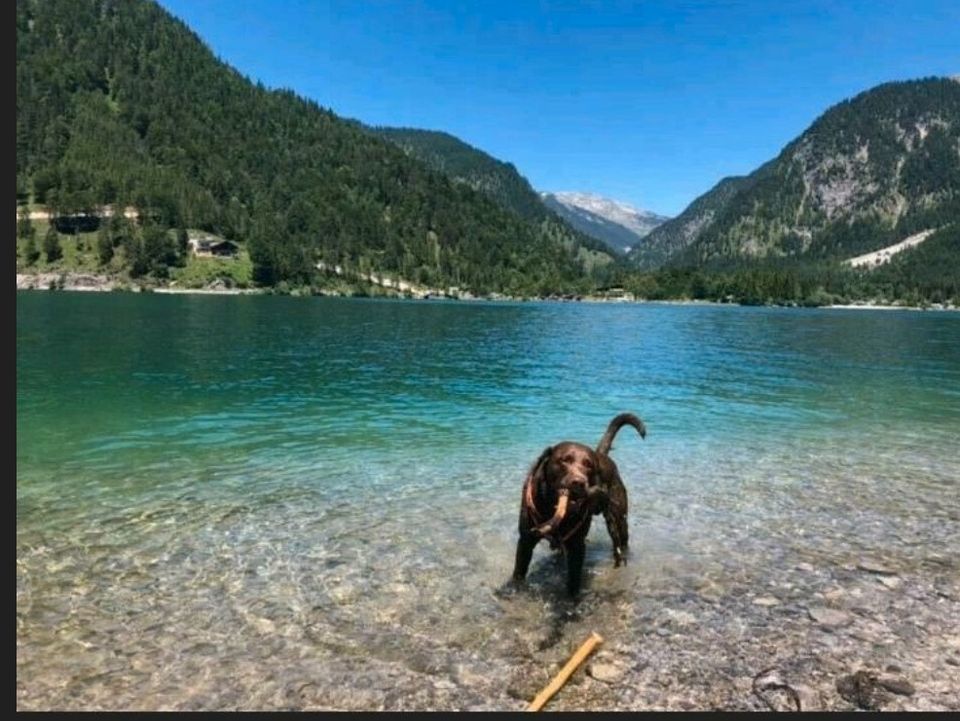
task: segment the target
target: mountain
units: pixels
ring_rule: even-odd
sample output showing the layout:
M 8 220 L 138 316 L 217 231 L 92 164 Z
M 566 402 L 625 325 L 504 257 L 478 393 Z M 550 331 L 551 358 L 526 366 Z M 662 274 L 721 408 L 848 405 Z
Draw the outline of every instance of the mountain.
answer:
M 448 133 L 414 128 L 368 127 L 367 131 L 394 143 L 412 157 L 417 158 L 454 181 L 468 186 L 488 196 L 502 207 L 537 225 L 541 232 L 570 248 L 579 248 L 578 258 L 590 266 L 607 264 L 612 260 L 610 248 L 591 234 L 585 234 L 569 224 L 543 202 L 540 196 L 512 163 L 502 161 Z
M 628 254 L 628 260 L 640 268 L 655 268 L 665 263 L 668 258 L 692 243 L 703 229 L 708 226 L 725 207 L 736 193 L 749 185 L 750 181 L 745 177 L 732 176 L 721 180 L 709 191 L 696 199 L 677 217 L 667 220 L 655 228 L 645 237 L 644 242 L 633 247 Z
M 541 196 L 545 204 L 578 230 L 600 240 L 618 252 L 624 253 L 641 244 L 641 240 L 647 236 L 652 230 L 669 219 L 651 212 L 637 209 L 626 203 L 587 193 L 569 192 L 548 193 L 542 191 Z
M 457 285 L 476 291 L 539 293 L 591 287 L 579 245 L 564 242 L 538 224 L 507 210 L 469 185 L 455 181 L 399 148 L 289 90 L 271 90 L 254 83 L 218 59 L 188 27 L 149 0 L 17 0 L 16 109 L 18 204 L 43 204 L 65 214 L 109 205 L 138 207 L 145 225 L 110 233 L 117 246 L 104 255 L 122 258 L 133 273 L 162 275 L 178 254 L 163 230 L 193 228 L 240 242 L 249 250 L 257 281 L 263 284 L 316 282 L 318 261 L 364 272 L 383 271 L 429 286 Z
M 960 219 L 960 83 L 953 79 L 932 78 L 883 84 L 829 109 L 776 157 L 746 177 L 727 179 L 699 198 L 676 219 L 651 234 L 644 252 L 632 255 L 635 262 L 648 266 L 666 262 L 670 265 L 721 268 L 746 263 L 812 262 L 845 259 L 887 246 L 922 230 L 938 228 Z
M 542 204 L 537 194 L 526 180 L 511 163 L 501 161 L 448 133 L 414 128 L 370 127 L 369 131 L 396 144 L 408 154 L 425 162 L 430 166 L 450 177 L 490 196 L 502 206 L 527 219 L 540 219 L 544 214 Z

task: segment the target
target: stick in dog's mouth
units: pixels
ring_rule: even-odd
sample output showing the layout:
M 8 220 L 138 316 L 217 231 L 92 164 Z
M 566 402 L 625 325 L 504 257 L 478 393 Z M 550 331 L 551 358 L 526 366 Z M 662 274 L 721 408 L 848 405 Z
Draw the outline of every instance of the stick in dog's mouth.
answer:
M 544 536 L 549 534 L 557 528 L 566 516 L 569 500 L 569 491 L 561 488 L 553 517 L 549 520 L 535 529 L 536 532 Z

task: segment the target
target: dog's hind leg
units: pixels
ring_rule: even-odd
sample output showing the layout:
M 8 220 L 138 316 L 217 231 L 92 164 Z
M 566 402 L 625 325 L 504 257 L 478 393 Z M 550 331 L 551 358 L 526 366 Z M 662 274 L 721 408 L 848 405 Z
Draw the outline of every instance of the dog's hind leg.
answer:
M 625 516 L 608 509 L 604 514 L 607 527 L 613 546 L 614 564 L 616 568 L 622 564 L 626 564 L 626 553 L 628 546 L 628 537 L 627 524 Z
M 627 520 L 627 495 L 621 479 L 617 476 L 613 480 L 609 490 L 607 501 L 603 509 L 603 515 L 612 542 L 615 567 L 625 564 L 629 538 Z

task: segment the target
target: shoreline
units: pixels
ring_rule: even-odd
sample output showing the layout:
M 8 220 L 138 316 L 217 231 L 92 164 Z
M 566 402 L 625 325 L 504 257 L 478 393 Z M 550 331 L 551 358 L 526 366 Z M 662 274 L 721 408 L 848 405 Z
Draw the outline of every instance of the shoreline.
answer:
M 853 310 L 907 310 L 930 311 L 959 311 L 960 307 L 945 306 L 934 304 L 929 307 L 913 306 L 906 306 L 882 304 L 859 303 L 861 304 L 833 304 L 819 307 L 826 309 Z
M 259 288 L 231 288 L 223 286 L 211 286 L 199 288 L 180 287 L 168 285 L 139 284 L 116 277 L 92 273 L 60 272 L 22 273 L 16 273 L 16 290 L 95 292 L 139 292 L 178 295 L 267 295 L 274 294 L 271 289 Z M 668 299 L 662 300 L 607 298 L 594 296 L 560 297 L 517 297 L 495 294 L 489 298 L 470 295 L 459 297 L 437 295 L 407 297 L 403 295 L 365 296 L 351 296 L 338 293 L 319 293 L 318 297 L 363 297 L 394 300 L 447 300 L 451 301 L 499 303 L 508 302 L 550 302 L 643 305 L 709 306 L 750 307 L 740 303 L 685 299 Z M 932 304 L 926 307 L 884 304 L 865 301 L 859 303 L 833 304 L 810 307 L 817 309 L 833 310 L 934 311 L 960 311 L 960 307 Z M 795 304 L 779 304 L 773 303 L 754 307 L 806 308 Z M 283 294 L 302 297 L 310 294 L 295 292 Z
M 166 285 L 158 285 L 142 284 L 111 276 L 91 273 L 65 273 L 47 272 L 45 273 L 17 273 L 16 282 L 16 290 L 66 291 L 87 292 L 117 292 L 179 294 L 223 295 L 264 294 L 264 289 L 232 288 L 221 286 L 198 288 L 191 288 Z
M 263 295 L 263 291 L 256 289 L 226 288 L 180 288 L 158 287 L 156 288 L 151 288 L 148 292 L 163 294 L 187 294 L 210 295 Z

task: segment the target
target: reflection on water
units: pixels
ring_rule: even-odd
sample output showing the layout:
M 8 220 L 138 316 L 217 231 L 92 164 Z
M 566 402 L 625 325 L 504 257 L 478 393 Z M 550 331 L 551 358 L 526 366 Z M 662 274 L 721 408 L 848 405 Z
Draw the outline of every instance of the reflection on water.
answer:
M 19 294 L 17 312 L 17 626 L 18 708 L 210 709 L 313 708 L 520 708 L 511 684 L 518 668 L 552 652 L 559 658 L 592 629 L 619 641 L 626 657 L 640 658 L 654 612 L 684 624 L 682 605 L 692 593 L 732 602 L 760 584 L 775 587 L 785 610 L 809 600 L 839 570 L 869 554 L 905 577 L 960 554 L 957 433 L 960 428 L 960 318 L 951 315 L 662 306 L 416 303 L 306 299 Z M 545 445 L 566 438 L 595 443 L 612 415 L 626 409 L 640 414 L 651 432 L 645 442 L 623 430 L 613 452 L 629 489 L 632 554 L 628 567 L 614 570 L 603 523 L 595 524 L 589 540 L 587 592 L 578 606 L 564 601 L 562 564 L 542 546 L 536 551 L 528 592 L 505 599 L 493 593 L 512 570 L 520 482 L 528 465 Z M 722 633 L 748 633 L 727 612 Z

